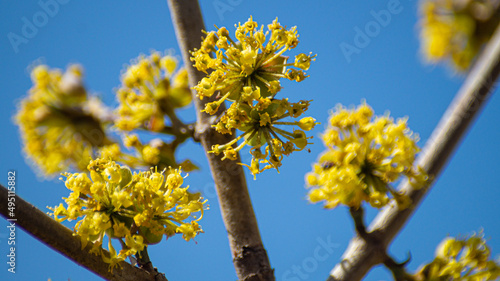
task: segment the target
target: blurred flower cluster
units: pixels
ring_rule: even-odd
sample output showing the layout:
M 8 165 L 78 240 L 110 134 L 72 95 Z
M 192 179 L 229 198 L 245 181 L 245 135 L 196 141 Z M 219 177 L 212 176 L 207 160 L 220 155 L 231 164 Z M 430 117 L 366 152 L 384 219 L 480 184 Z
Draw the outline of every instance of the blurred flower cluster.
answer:
M 110 264 L 111 268 L 131 255 L 139 254 L 148 245 L 160 242 L 163 236 L 170 237 L 179 232 L 186 241 L 195 238 L 198 233 L 203 232 L 197 222 L 202 218 L 204 209 L 208 208 L 206 201 L 201 198 L 199 194 L 190 193 L 187 187 L 181 187 L 184 180 L 179 169 L 171 169 L 166 172 L 148 171 L 133 174 L 127 166 L 121 166 L 110 160 L 98 159 L 90 161 L 88 168 L 90 178 L 84 173 L 65 173 L 65 186 L 72 191 L 65 201 L 67 206 L 60 205 L 51 209 L 56 220 L 60 222 L 66 220 L 78 220 L 75 227 L 75 232 L 81 239 L 83 248 L 90 242 L 94 242 L 92 251 L 97 254 L 101 254 L 104 261 Z M 122 250 L 117 253 L 112 244 L 113 239 L 119 240 Z M 105 239 L 104 235 L 108 237 L 108 252 L 101 250 Z
M 117 128 L 124 131 L 130 131 L 137 128 L 144 129 L 154 132 L 161 132 L 166 129 L 165 119 L 167 116 L 170 120 L 172 126 L 166 130 L 179 129 L 176 122 L 180 122 L 174 112 L 175 109 L 184 107 L 190 104 L 192 98 L 188 83 L 187 72 L 185 69 L 181 69 L 176 72 L 177 62 L 175 58 L 169 55 L 162 56 L 159 52 L 154 52 L 149 56 L 141 55 L 127 68 L 122 77 L 122 85 L 117 91 L 117 97 L 119 102 L 119 106 L 117 110 L 117 118 L 115 122 Z
M 415 156 L 419 149 L 416 144 L 418 137 L 409 130 L 405 119 L 400 119 L 396 122 L 388 116 L 377 117 L 372 120 L 373 110 L 367 104 L 363 104 L 354 109 L 350 110 L 339 105 L 329 119 L 329 125 L 322 137 L 324 143 L 327 149 L 319 158 L 318 162 L 313 165 L 313 171 L 306 175 L 306 184 L 312 188 L 307 196 L 312 203 L 325 201 L 325 208 L 335 208 L 339 203 L 350 207 L 359 208 L 364 200 L 368 202 L 374 207 L 380 208 L 388 204 L 392 196 L 402 210 L 412 204 L 409 197 L 393 189 L 390 185 L 404 176 L 413 184 L 419 188 L 427 179 L 426 173 L 413 167 Z
M 177 70 L 177 61 L 172 55 L 164 55 L 154 50 L 149 56 L 142 55 L 132 61 L 131 65 L 127 67 L 122 76 L 122 85 L 117 91 L 117 97 L 119 105 L 115 112 L 116 113 L 115 126 L 123 133 L 123 142 L 126 147 L 137 152 L 132 160 L 121 161 L 131 166 L 140 166 L 147 167 L 156 166 L 160 169 L 182 166 L 187 172 L 198 168 L 187 159 L 178 164 L 175 156 L 175 152 L 178 146 L 193 135 L 192 126 L 184 124 L 176 115 L 175 110 L 189 105 L 193 101 L 188 84 L 187 70 L 181 68 Z M 147 143 L 141 142 L 135 131 L 146 131 L 165 134 L 174 137 L 172 141 L 166 142 L 161 138 L 156 138 Z
M 109 111 L 105 108 L 97 97 L 89 97 L 82 81 L 82 68 L 77 65 L 72 65 L 63 73 L 58 69 L 50 70 L 44 65 L 39 65 L 32 70 L 31 77 L 33 84 L 28 96 L 21 101 L 15 120 L 19 126 L 24 149 L 27 156 L 44 175 L 52 175 L 71 168 L 82 170 L 87 166 L 89 159 L 95 155 L 98 150 L 113 144 L 104 131 L 105 124 L 110 122 L 109 117 Z
M 415 281 L 440 280 L 458 280 L 471 281 L 480 280 L 484 281 L 491 280 L 499 280 L 500 276 L 500 263 L 490 258 L 490 250 L 484 238 L 482 232 L 478 235 L 474 235 L 470 237 L 462 239 L 450 237 L 445 238 L 440 244 L 436 250 L 436 256 L 434 260 L 421 268 L 415 276 Z
M 421 9 L 421 30 L 422 50 L 425 56 L 429 61 L 434 62 L 441 60 L 450 59 L 455 67 L 461 71 L 467 70 L 480 49 L 491 37 L 500 22 L 500 1 L 494 0 L 424 0 Z
M 186 125 L 177 117 L 175 110 L 191 104 L 191 95 L 187 80 L 187 72 L 183 69 L 176 71 L 177 63 L 174 57 L 153 51 L 150 56 L 142 55 L 127 68 L 122 77 L 123 84 L 117 91 L 119 106 L 114 112 L 105 107 L 97 97 L 89 96 L 83 84 L 83 69 L 77 65 L 72 65 L 63 73 L 57 69 L 50 69 L 44 65 L 35 66 L 31 73 L 33 84 L 28 96 L 21 101 L 15 121 L 19 125 L 26 155 L 44 176 L 51 176 L 69 170 L 84 171 L 90 159 L 98 157 L 114 160 L 134 168 L 148 168 L 156 165 L 159 169 L 182 166 L 187 172 L 198 168 L 188 160 L 177 162 L 175 155 L 177 147 L 193 135 L 192 125 Z M 163 138 L 155 138 L 147 143 L 141 142 L 138 131 L 166 134 L 172 140 L 168 142 Z M 113 128 L 117 128 L 122 137 L 122 146 L 117 135 L 113 136 Z
M 281 166 L 282 155 L 287 155 L 294 151 L 303 149 L 307 143 L 304 131 L 312 129 L 315 123 L 311 116 L 296 122 L 278 121 L 287 117 L 298 118 L 307 110 L 310 101 L 289 102 L 288 99 L 275 99 L 276 94 L 282 89 L 279 79 L 283 78 L 300 82 L 308 77 L 304 71 L 309 69 L 311 61 L 315 60 L 314 55 L 302 53 L 296 56 L 294 62 L 288 63 L 288 58 L 282 54 L 296 47 L 299 42 L 296 27 L 288 29 L 275 20 L 267 26 L 268 30 L 264 32 L 264 25 L 259 26 L 251 17 L 243 24 L 239 23 L 235 32 L 236 41 L 232 39 L 227 29 L 223 26 L 216 31 L 207 32 L 200 48 L 191 52 L 194 65 L 197 69 L 206 73 L 210 70 L 208 76 L 202 79 L 195 88 L 200 99 L 210 98 L 203 111 L 211 115 L 219 114 L 215 129 L 222 134 L 231 134 L 236 129 L 243 132 L 236 140 L 213 147 L 212 153 L 224 153 L 224 159 L 236 159 L 238 151 L 246 145 L 252 146 L 252 164 L 248 166 L 254 175 L 264 170 Z M 296 129 L 288 131 L 274 127 L 278 125 L 297 125 Z M 232 103 L 224 113 L 218 112 L 220 105 L 225 101 Z M 236 141 L 243 138 L 244 142 L 238 145 Z M 260 163 L 267 165 L 260 169 Z M 265 145 L 265 152 L 260 150 Z

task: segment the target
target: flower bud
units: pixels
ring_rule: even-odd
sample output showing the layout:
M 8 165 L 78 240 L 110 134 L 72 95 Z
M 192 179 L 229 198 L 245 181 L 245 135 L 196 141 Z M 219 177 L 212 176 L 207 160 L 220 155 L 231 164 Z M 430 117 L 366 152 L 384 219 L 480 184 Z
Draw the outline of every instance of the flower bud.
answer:
M 298 125 L 302 130 L 309 131 L 313 129 L 316 124 L 315 121 L 316 121 L 314 118 L 310 117 L 305 117 L 300 120 Z

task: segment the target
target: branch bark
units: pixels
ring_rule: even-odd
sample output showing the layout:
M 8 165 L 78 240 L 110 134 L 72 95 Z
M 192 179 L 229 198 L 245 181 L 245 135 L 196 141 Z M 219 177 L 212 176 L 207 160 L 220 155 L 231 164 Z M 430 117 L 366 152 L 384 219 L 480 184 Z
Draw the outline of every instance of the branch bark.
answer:
M 71 260 L 93 272 L 99 276 L 108 280 L 125 281 L 148 280 L 155 280 L 155 276 L 145 271 L 135 267 L 125 262 L 120 263 L 111 273 L 109 270 L 109 264 L 105 263 L 100 256 L 89 253 L 92 245 L 87 245 L 83 250 L 79 238 L 73 235 L 72 231 L 48 216 L 31 204 L 27 202 L 17 195 L 15 195 L 15 220 L 14 223 L 22 228 L 32 236 L 56 251 L 62 254 Z M 0 184 L 0 213 L 7 219 L 14 219 L 13 217 L 9 216 L 8 203 L 8 191 L 4 186 Z
M 488 99 L 500 72 L 500 28 L 497 29 L 490 42 L 482 53 L 457 94 L 430 137 L 416 163 L 429 173 L 431 180 L 426 188 L 415 189 L 407 182 L 400 183 L 399 188 L 411 197 L 414 203 L 414 207 L 401 211 L 394 204 L 381 210 L 369 227 L 369 231 L 380 238 L 380 245 L 368 242 L 357 236 L 352 239 L 342 257 L 342 261 L 333 268 L 327 281 L 334 281 L 360 280 L 375 265 L 383 262 L 383 256 L 380 250 L 385 250 L 413 213 L 417 209 L 418 205 L 430 189 L 432 184 L 439 176 L 453 152 L 466 132 L 471 122 Z
M 208 152 L 216 144 L 225 144 L 234 138 L 233 136 L 220 134 L 211 128 L 214 117 L 201 112 L 207 102 L 213 101 L 213 99 L 200 100 L 193 91 L 193 98 L 197 115 L 197 136 L 200 140 L 205 151 L 216 187 L 223 220 L 227 231 L 234 265 L 238 278 L 245 281 L 256 280 L 275 280 L 273 270 L 270 265 L 266 250 L 263 245 L 247 187 L 243 168 L 235 163 L 241 162 L 239 155 L 237 160 L 233 161 L 227 160 L 221 162 L 221 157 Z M 205 30 L 201 11 L 197 0 L 168 0 L 171 15 L 184 64 L 188 71 L 190 86 L 195 86 L 206 75 L 194 68 L 191 63 L 189 51 L 201 47 L 202 30 Z M 222 104 L 216 116 L 222 113 L 226 109 Z

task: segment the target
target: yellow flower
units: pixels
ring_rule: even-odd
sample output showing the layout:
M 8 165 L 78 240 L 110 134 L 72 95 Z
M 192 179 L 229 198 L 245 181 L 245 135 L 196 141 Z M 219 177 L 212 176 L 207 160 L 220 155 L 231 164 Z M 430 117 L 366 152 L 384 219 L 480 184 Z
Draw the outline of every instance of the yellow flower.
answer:
M 481 48 L 491 37 L 496 27 L 500 22 L 500 7 L 498 2 L 490 0 L 486 1 L 473 0 L 469 1 L 447 0 L 424 0 L 421 5 L 421 20 L 420 24 L 421 30 L 420 34 L 422 43 L 422 51 L 426 59 L 431 62 L 435 62 L 443 60 L 450 60 L 457 70 L 462 71 L 467 70 Z
M 176 232 L 181 233 L 182 233 L 183 239 L 186 239 L 184 240 L 188 241 L 192 239 L 195 238 L 198 233 L 203 232 L 203 230 L 201 229 L 196 221 L 192 221 L 191 223 L 187 223 L 183 224 L 178 227 L 177 228 Z
M 168 188 L 173 189 L 178 188 L 183 184 L 184 178 L 180 175 L 181 171 L 182 170 L 179 170 L 174 173 L 169 174 L 166 181 Z
M 92 176 L 90 180 L 85 173 L 65 173 L 66 185 L 72 192 L 65 200 L 67 207 L 62 204 L 53 208 L 49 208 L 57 221 L 76 220 L 75 233 L 80 236 L 84 247 L 90 240 L 96 245 L 93 251 L 101 253 L 104 261 L 110 264 L 111 269 L 119 262 L 143 250 L 145 245 L 158 243 L 164 235 L 170 237 L 177 232 L 183 234 L 183 238 L 188 241 L 202 231 L 197 222 L 202 218 L 204 210 L 208 208 L 206 201 L 197 194 L 192 194 L 185 188 L 181 187 L 183 180 L 180 169 L 169 169 L 166 182 L 163 172 L 151 171 L 132 174 L 129 168 L 119 165 L 108 159 L 97 159 L 91 161 L 87 168 Z M 122 245 L 123 249 L 117 254 L 110 242 L 108 246 L 109 253 L 105 254 L 100 247 L 105 235 L 112 239 L 126 239 Z
M 259 125 L 263 127 L 266 126 L 266 125 L 271 123 L 271 120 L 269 115 L 266 111 L 265 113 L 261 114 L 263 113 L 258 113 L 259 115 Z
M 125 224 L 126 223 L 120 222 L 113 224 L 113 236 L 116 237 L 125 237 L 129 231 L 129 230 Z
M 325 208 L 333 208 L 339 204 L 343 204 L 351 207 L 359 208 L 363 201 L 369 202 L 373 207 L 380 208 L 387 204 L 391 196 L 395 199 L 401 209 L 408 207 L 412 201 L 405 195 L 392 190 L 390 184 L 396 181 L 402 176 L 408 177 L 415 186 L 421 186 L 426 180 L 426 175 L 421 169 L 413 167 L 415 156 L 419 149 L 416 145 L 418 138 L 407 128 L 405 119 L 399 119 L 396 124 L 389 116 L 375 118 L 372 122 L 373 111 L 367 104 L 362 104 L 357 109 L 349 110 L 341 106 L 337 107 L 336 111 L 330 117 L 330 125 L 322 136 L 327 149 L 319 158 L 318 163 L 313 164 L 313 171 L 307 174 L 306 183 L 312 188 L 309 194 L 309 201 L 314 202 L 325 201 Z

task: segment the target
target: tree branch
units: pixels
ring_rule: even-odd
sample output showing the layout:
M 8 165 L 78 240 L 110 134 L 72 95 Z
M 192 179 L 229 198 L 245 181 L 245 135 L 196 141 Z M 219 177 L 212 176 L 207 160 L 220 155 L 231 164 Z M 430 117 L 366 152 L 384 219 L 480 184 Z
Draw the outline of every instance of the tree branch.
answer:
M 103 278 L 110 280 L 122 281 L 151 280 L 155 280 L 155 277 L 144 270 L 135 267 L 125 262 L 121 262 L 111 273 L 109 270 L 109 264 L 105 263 L 100 256 L 92 254 L 88 251 L 92 248 L 91 242 L 82 250 L 81 242 L 79 238 L 73 235 L 72 231 L 48 216 L 31 204 L 27 202 L 17 195 L 15 195 L 15 219 L 14 224 L 18 225 L 32 236 L 56 251 L 59 252 L 71 260 L 93 272 Z M 0 213 L 7 219 L 14 219 L 9 215 L 8 204 L 8 191 L 4 186 L 0 184 Z
M 400 189 L 410 196 L 415 207 L 399 211 L 395 203 L 381 210 L 370 226 L 369 231 L 376 234 L 380 237 L 381 245 L 376 245 L 356 237 L 351 240 L 349 245 L 342 257 L 342 262 L 336 265 L 331 271 L 328 281 L 339 280 L 359 280 L 375 265 L 383 262 L 383 256 L 380 252 L 381 247 L 385 250 L 407 221 L 429 190 L 433 182 L 437 179 L 457 145 L 466 132 L 471 122 L 488 99 L 500 72 L 500 28 L 498 28 L 489 43 L 481 54 L 459 91 L 430 137 L 416 163 L 429 173 L 431 180 L 426 188 L 415 189 L 406 181 L 400 184 Z
M 239 155 L 237 160 L 233 161 L 228 160 L 220 161 L 221 157 L 209 152 L 213 145 L 226 143 L 233 139 L 233 136 L 220 134 L 211 128 L 214 117 L 201 112 L 207 102 L 213 101 L 213 99 L 200 100 L 193 90 L 193 99 L 197 115 L 197 124 L 196 131 L 206 152 L 210 167 L 215 183 L 224 223 L 228 233 L 228 237 L 236 273 L 240 280 L 274 280 L 274 274 L 271 268 L 267 254 L 262 242 L 256 219 L 248 191 L 243 168 L 235 163 L 241 162 Z M 188 71 L 190 86 L 195 86 L 205 75 L 194 68 L 191 63 L 189 51 L 201 46 L 202 31 L 205 27 L 199 5 L 196 0 L 168 0 L 169 7 L 177 38 L 182 54 L 184 64 Z M 217 116 L 226 108 L 221 104 Z

